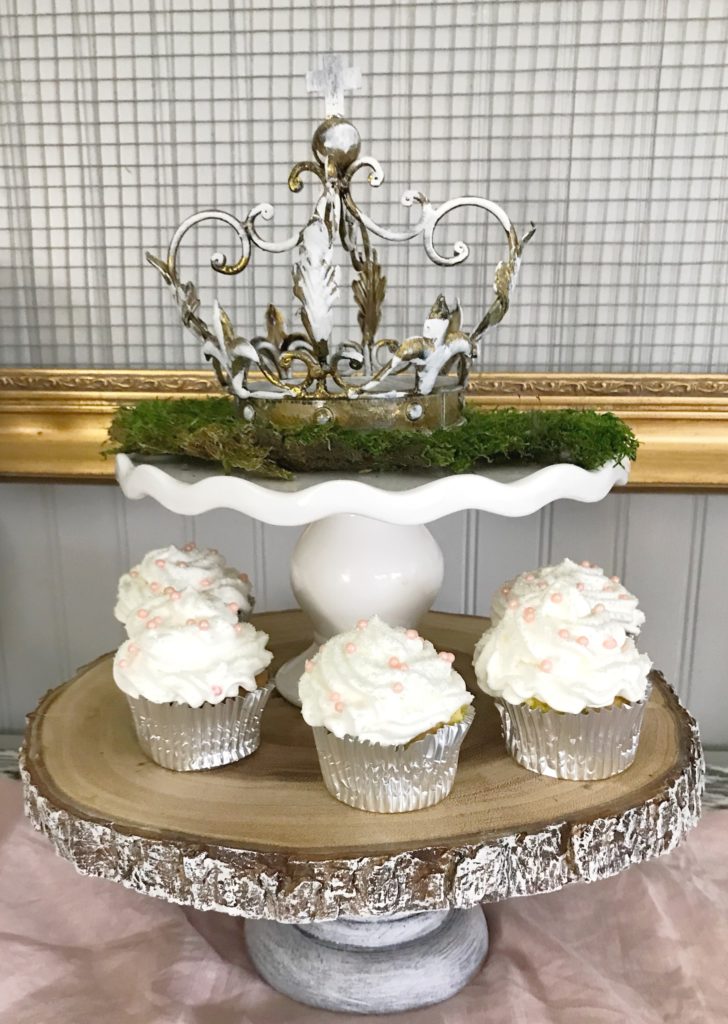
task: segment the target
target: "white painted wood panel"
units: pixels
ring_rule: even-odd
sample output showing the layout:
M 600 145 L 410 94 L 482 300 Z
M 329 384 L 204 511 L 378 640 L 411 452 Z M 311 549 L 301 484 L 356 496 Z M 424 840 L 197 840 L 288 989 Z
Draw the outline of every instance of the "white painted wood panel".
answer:
M 470 614 L 487 615 L 492 594 L 503 581 L 528 568 L 541 564 L 542 558 L 547 556 L 543 549 L 544 524 L 548 522 L 550 511 L 544 510 L 527 517 L 508 519 L 485 513 L 477 513 L 478 525 L 474 548 L 466 553 L 466 557 L 473 565 L 470 583 L 470 593 L 463 609 Z
M 543 552 L 545 559 L 557 561 L 567 556 L 576 561 L 587 559 L 609 570 L 611 574 L 624 575 L 624 526 L 631 498 L 626 495 L 610 494 L 604 501 L 589 505 L 567 501 L 556 502 L 552 508 L 547 550 Z
M 651 655 L 657 667 L 665 671 L 671 683 L 682 697 L 687 693 L 688 682 L 684 674 L 683 655 L 693 624 L 695 565 L 693 549 L 694 531 L 700 529 L 702 508 L 706 497 L 686 494 L 674 495 L 643 494 L 630 496 L 628 518 L 624 577 L 626 584 L 638 593 L 648 618 L 641 636 L 641 644 Z
M 293 607 L 287 563 L 300 530 L 264 527 L 232 512 L 219 511 L 186 521 L 149 501 L 130 502 L 112 485 L 4 483 L 0 484 L 0 731 L 18 731 L 40 695 L 79 666 L 118 644 L 122 632 L 112 615 L 117 575 L 153 547 L 194 538 L 200 544 L 217 547 L 230 561 L 253 576 L 260 610 Z M 728 574 L 728 495 L 614 494 L 595 506 L 563 501 L 533 516 L 508 520 L 476 512 L 451 516 L 433 525 L 433 531 L 446 556 L 445 582 L 436 606 L 440 609 L 486 615 L 492 591 L 513 573 L 568 555 L 576 559 L 589 558 L 619 574 L 639 595 L 649 619 L 642 636 L 644 647 L 699 716 L 706 744 L 728 745 L 728 703 L 725 699 L 728 651 L 724 593 Z
M 54 513 L 55 493 L 53 488 L 3 485 L 0 503 L 0 638 L 3 676 L 0 688 L 0 704 L 4 717 L 1 729 L 15 732 L 23 724 L 24 716 L 40 695 L 68 673 L 69 659 L 65 624 L 70 596 L 63 594 L 58 553 L 59 542 Z
M 458 513 L 446 517 L 430 525 L 430 529 L 443 552 L 445 565 L 443 585 L 434 606 L 438 610 L 443 611 L 464 612 L 466 605 L 465 597 L 469 570 L 469 550 L 471 546 L 469 542 L 472 530 L 470 513 Z
M 702 550 L 695 554 L 702 554 L 694 572 L 696 598 L 694 627 L 687 640 L 683 654 L 683 670 L 685 681 L 685 696 L 700 723 L 704 742 L 711 745 L 728 746 L 728 631 L 727 622 L 728 602 L 726 598 L 728 591 L 728 496 L 721 496 L 722 500 L 715 497 L 705 499 L 705 516 Z

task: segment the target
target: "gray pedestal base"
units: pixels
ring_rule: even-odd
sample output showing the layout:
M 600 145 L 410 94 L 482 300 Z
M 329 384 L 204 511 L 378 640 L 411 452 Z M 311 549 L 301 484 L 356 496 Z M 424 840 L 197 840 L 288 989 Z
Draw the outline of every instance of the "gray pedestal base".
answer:
M 453 910 L 368 919 L 346 919 L 318 924 L 290 925 L 266 921 L 246 922 L 246 938 L 250 955 L 262 977 L 274 988 L 300 1002 L 323 1009 L 362 1013 L 389 1013 L 430 1005 L 447 999 L 461 989 L 480 968 L 488 950 L 488 931 L 482 909 Z

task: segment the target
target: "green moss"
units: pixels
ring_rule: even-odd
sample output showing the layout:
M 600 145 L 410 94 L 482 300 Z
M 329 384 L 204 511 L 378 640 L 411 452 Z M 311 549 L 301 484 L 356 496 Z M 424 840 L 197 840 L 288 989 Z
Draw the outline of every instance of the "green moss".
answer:
M 268 478 L 287 478 L 290 474 L 268 457 L 268 449 L 257 441 L 250 427 L 236 416 L 234 403 L 228 397 L 170 400 L 143 400 L 133 405 L 120 408 L 115 415 L 109 428 L 109 454 L 127 452 L 145 456 L 173 455 L 195 458 L 220 464 L 225 472 L 241 470 Z
M 285 477 L 296 471 L 336 470 L 353 472 L 434 469 L 460 473 L 488 464 L 519 462 L 546 464 L 565 461 L 592 470 L 611 460 L 635 459 L 638 444 L 630 428 L 619 417 L 588 410 L 520 410 L 508 408 L 484 411 L 468 408 L 463 426 L 426 433 L 414 431 L 352 431 L 330 425 L 309 427 L 293 432 L 248 425 L 237 416 L 234 403 L 226 397 L 178 400 L 147 400 L 118 410 L 110 429 L 110 451 L 154 455 L 180 455 L 219 463 L 225 471 L 240 470 L 266 477 Z

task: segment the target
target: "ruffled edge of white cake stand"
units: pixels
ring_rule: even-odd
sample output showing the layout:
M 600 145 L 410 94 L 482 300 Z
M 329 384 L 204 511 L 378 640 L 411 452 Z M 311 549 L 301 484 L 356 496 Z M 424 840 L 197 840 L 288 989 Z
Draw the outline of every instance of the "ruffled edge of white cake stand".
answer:
M 422 476 L 414 478 L 414 486 L 401 488 L 406 474 L 389 474 L 387 479 L 398 481 L 393 490 L 386 486 L 386 478 L 343 476 L 339 478 L 314 474 L 298 474 L 295 484 L 213 473 L 191 482 L 180 478 L 161 466 L 142 461 L 137 464 L 127 454 L 116 455 L 116 477 L 124 494 L 132 500 L 150 496 L 175 514 L 195 515 L 221 508 L 232 509 L 273 526 L 300 526 L 337 514 L 355 514 L 397 525 L 422 525 L 459 511 L 477 510 L 507 517 L 519 517 L 531 514 L 555 500 L 567 499 L 590 503 L 603 499 L 612 488 L 627 483 L 630 466 L 611 462 L 592 472 L 570 464 L 556 464 L 536 469 L 513 481 L 497 480 L 499 469 L 435 477 L 422 483 Z

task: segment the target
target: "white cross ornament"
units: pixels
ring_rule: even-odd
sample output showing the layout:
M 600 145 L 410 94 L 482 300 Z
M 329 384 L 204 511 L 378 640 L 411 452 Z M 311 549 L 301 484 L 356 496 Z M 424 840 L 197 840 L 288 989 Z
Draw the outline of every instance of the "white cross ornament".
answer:
M 352 91 L 361 87 L 362 81 L 361 71 L 357 67 L 344 68 L 343 58 L 337 54 L 323 55 L 321 69 L 308 71 L 306 77 L 307 90 L 311 93 L 316 93 L 325 97 L 325 113 L 327 117 L 335 115 L 343 116 L 344 106 L 344 91 Z

